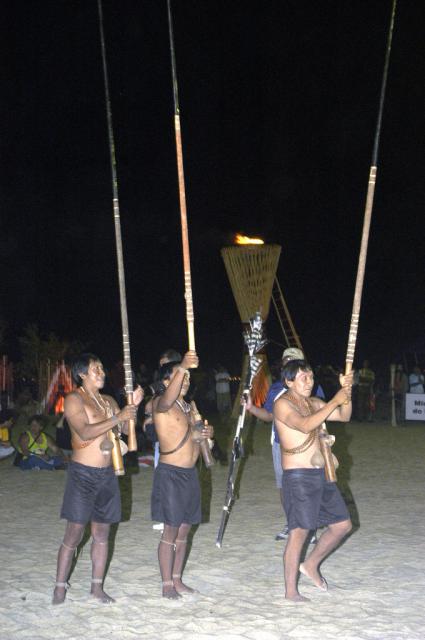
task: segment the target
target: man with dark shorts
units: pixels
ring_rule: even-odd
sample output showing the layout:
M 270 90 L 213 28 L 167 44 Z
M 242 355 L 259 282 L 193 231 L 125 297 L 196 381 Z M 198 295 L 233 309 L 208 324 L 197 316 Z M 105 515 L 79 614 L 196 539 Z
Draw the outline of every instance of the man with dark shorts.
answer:
M 64 538 L 58 553 L 57 574 L 52 604 L 61 604 L 65 599 L 68 578 L 74 554 L 82 539 L 86 525 L 90 521 L 92 538 L 91 552 L 92 568 L 91 591 L 92 596 L 103 603 L 115 602 L 112 598 L 103 591 L 104 572 L 108 555 L 108 537 L 111 523 L 119 522 L 121 517 L 121 506 L 118 482 L 111 464 L 111 453 L 107 432 L 114 428 L 127 432 L 127 422 L 136 418 L 137 408 L 143 397 L 143 392 L 139 386 L 133 394 L 134 404 L 120 409 L 114 398 L 99 393 L 104 386 L 105 376 L 104 369 L 98 357 L 93 354 L 87 353 L 76 358 L 72 366 L 72 377 L 78 388 L 65 397 L 64 414 L 71 429 L 73 453 L 69 468 L 61 515 L 67 522 Z
M 212 438 L 213 428 L 206 424 L 195 439 L 192 429 L 195 419 L 191 405 L 183 400 L 190 386 L 190 375 L 188 369 L 198 367 L 198 357 L 194 351 L 188 351 L 181 362 L 172 362 L 162 365 L 160 369 L 160 378 L 166 391 L 153 399 L 153 415 L 160 446 L 160 458 L 154 474 L 151 503 L 152 519 L 164 523 L 164 528 L 158 548 L 158 556 L 162 582 L 162 595 L 167 598 L 175 599 L 183 595 L 193 593 L 194 590 L 183 583 L 181 578 L 186 553 L 187 537 L 192 525 L 201 523 L 201 508 L 200 489 L 197 471 L 195 465 L 200 453 L 199 438 Z
M 281 505 L 284 511 L 284 499 L 282 483 L 283 475 L 280 446 L 279 438 L 273 422 L 273 408 L 274 402 L 287 390 L 280 379 L 272 383 L 269 389 L 264 403 L 262 407 L 257 407 L 252 401 L 249 393 L 246 403 L 246 410 L 263 422 L 272 423 L 271 438 L 273 467 L 274 467 L 276 486 L 279 491 Z M 282 358 L 282 367 L 290 361 L 304 359 L 304 355 L 300 348 L 290 347 L 283 351 Z M 274 539 L 278 541 L 287 539 L 289 532 L 287 523 L 276 535 Z M 324 399 L 323 389 L 320 385 L 316 385 L 315 394 L 320 398 Z M 316 543 L 317 539 L 314 532 L 309 542 Z
M 289 530 L 289 535 L 284 554 L 285 598 L 295 602 L 308 601 L 298 591 L 297 585 L 299 572 L 310 579 L 320 590 L 327 591 L 327 583 L 320 573 L 319 568 L 322 562 L 350 531 L 352 527 L 348 511 L 336 484 L 325 481 L 324 462 L 319 443 L 319 430 L 324 420 L 348 422 L 351 416 L 352 408 L 351 402 L 352 374 L 340 377 L 341 388 L 328 403 L 311 396 L 314 383 L 313 371 L 305 360 L 293 360 L 282 368 L 282 381 L 289 390 L 275 402 L 273 414 L 279 437 L 282 456 L 284 504 Z M 308 557 L 300 565 L 300 556 L 309 531 L 323 526 L 327 527 Z

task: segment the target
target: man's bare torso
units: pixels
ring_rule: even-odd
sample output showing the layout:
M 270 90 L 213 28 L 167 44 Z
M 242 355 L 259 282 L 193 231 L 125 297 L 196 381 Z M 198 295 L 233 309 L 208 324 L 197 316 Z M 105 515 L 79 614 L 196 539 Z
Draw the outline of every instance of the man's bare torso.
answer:
M 301 468 L 315 468 L 310 459 L 316 452 L 320 452 L 320 448 L 318 436 L 318 432 L 304 433 L 296 429 L 289 426 L 275 417 L 275 427 L 278 433 L 281 445 L 282 461 L 282 465 L 283 469 Z M 302 402 L 299 404 L 292 401 L 284 395 L 276 401 L 276 404 L 283 402 L 290 404 L 291 409 L 303 416 L 310 415 L 321 408 L 325 404 L 319 398 L 311 397 L 306 400 L 306 403 Z M 293 450 L 299 447 L 303 449 L 303 443 L 309 444 L 308 437 L 310 440 L 310 444 L 306 450 L 298 453 L 289 454 L 285 454 L 283 450 Z
M 82 440 L 73 427 L 73 419 L 75 415 L 75 409 L 73 415 L 67 415 L 67 403 L 65 399 L 65 416 L 71 429 L 73 445 L 73 449 L 72 460 L 84 465 L 96 467 L 108 467 L 111 463 L 111 454 L 102 452 L 100 446 L 107 437 L 105 433 L 91 440 Z M 67 397 L 72 395 L 80 400 L 80 412 L 84 412 L 87 424 L 95 424 L 103 421 L 117 412 L 118 406 L 115 400 L 109 396 L 103 394 L 99 394 L 101 402 L 99 406 L 93 398 L 81 388 L 71 393 Z
M 156 404 L 158 399 L 153 402 L 153 413 L 155 426 L 160 445 L 160 452 L 165 452 L 174 450 L 184 438 L 187 432 L 188 426 L 191 431 L 193 420 L 191 413 L 186 413 L 176 402 L 168 411 L 162 412 L 155 411 Z M 200 446 L 192 439 L 192 431 L 183 446 L 174 453 L 167 455 L 160 455 L 160 462 L 186 468 L 190 468 L 194 466 L 199 456 Z

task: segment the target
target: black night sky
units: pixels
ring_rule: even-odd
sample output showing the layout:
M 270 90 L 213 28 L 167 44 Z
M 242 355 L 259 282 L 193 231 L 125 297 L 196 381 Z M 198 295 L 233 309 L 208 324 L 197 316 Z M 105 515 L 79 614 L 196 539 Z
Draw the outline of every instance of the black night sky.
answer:
M 314 363 L 344 361 L 391 6 L 390 0 L 309 0 L 174 0 L 173 9 L 192 262 L 197 348 L 204 364 L 223 362 L 237 373 L 241 351 L 241 326 L 220 253 L 237 231 L 283 245 L 278 276 L 302 342 Z M 108 363 L 121 356 L 121 332 L 114 238 L 110 171 L 96 0 L 10 0 L 2 4 L 1 37 L 1 219 L 0 224 L 1 316 L 7 324 L 6 347 L 13 357 L 18 335 L 28 322 L 36 322 L 43 331 L 82 340 Z M 160 351 L 167 347 L 186 348 L 181 246 L 166 0 L 104 0 L 105 30 L 115 135 L 133 361 L 154 363 Z M 398 5 L 378 162 L 378 174 L 358 344 L 358 361 L 368 355 L 373 365 L 384 365 L 424 339 L 423 160 L 424 104 L 424 2 L 406 0 Z M 272 355 L 280 354 L 282 338 L 271 311 L 268 329 Z

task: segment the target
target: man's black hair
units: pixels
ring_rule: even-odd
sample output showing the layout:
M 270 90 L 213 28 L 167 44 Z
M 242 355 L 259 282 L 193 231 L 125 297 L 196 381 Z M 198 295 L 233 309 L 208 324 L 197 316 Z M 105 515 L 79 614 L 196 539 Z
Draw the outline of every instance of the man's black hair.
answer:
M 294 382 L 296 376 L 299 371 L 305 372 L 312 371 L 312 368 L 309 363 L 305 360 L 291 360 L 284 365 L 281 370 L 281 380 L 284 385 L 286 381 Z
M 101 360 L 97 355 L 87 352 L 79 355 L 74 358 L 71 364 L 71 373 L 73 381 L 79 386 L 83 385 L 82 384 L 82 380 L 79 374 L 87 374 L 90 362 L 96 362 Z
M 167 349 L 167 350 L 163 352 L 160 356 L 159 360 L 166 358 L 169 362 L 181 362 L 182 358 L 181 354 L 174 349 Z
M 173 371 L 174 367 L 181 364 L 181 360 L 176 360 L 178 361 L 171 361 L 163 364 L 159 369 L 159 380 L 162 381 L 170 379 L 171 376 Z

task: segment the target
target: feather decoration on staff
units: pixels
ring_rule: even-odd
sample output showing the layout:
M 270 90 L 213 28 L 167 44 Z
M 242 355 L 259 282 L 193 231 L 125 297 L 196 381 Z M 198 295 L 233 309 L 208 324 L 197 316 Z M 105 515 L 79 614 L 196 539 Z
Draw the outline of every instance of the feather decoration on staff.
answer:
M 362 294 L 365 272 L 369 235 L 372 213 L 377 171 L 377 160 L 387 80 L 397 0 L 393 0 L 389 30 L 388 35 L 384 68 L 381 86 L 378 115 L 373 147 L 372 160 L 370 168 L 360 251 L 359 256 L 352 311 L 345 364 L 345 374 L 347 375 L 351 372 L 353 363 L 357 338 Z M 335 467 L 330 449 L 331 443 L 324 424 L 320 434 L 321 449 L 325 459 L 325 469 L 327 481 L 336 482 Z
M 99 25 L 103 68 L 106 112 L 107 120 L 112 183 L 113 205 L 113 210 L 115 234 L 119 286 L 123 349 L 123 362 L 125 377 L 125 388 L 128 404 L 133 404 L 133 379 L 130 352 L 130 343 L 127 308 L 124 266 L 118 188 L 114 134 L 113 129 L 111 103 L 110 97 L 103 22 L 102 0 L 98 0 Z M 137 445 L 135 429 L 135 421 L 130 420 L 128 424 L 128 451 L 137 451 Z
M 235 435 L 234 438 L 229 469 L 225 499 L 222 514 L 222 518 L 216 540 L 216 547 L 221 548 L 225 530 L 235 498 L 235 483 L 236 477 L 237 461 L 244 456 L 243 445 L 241 436 L 241 432 L 244 426 L 246 411 L 246 402 L 241 402 Z M 261 313 L 257 312 L 254 317 L 250 319 L 250 325 L 248 329 L 244 331 L 244 340 L 248 352 L 249 358 L 248 368 L 246 377 L 244 381 L 243 396 L 246 400 L 254 379 L 261 367 L 262 363 L 261 359 L 255 355 L 260 352 L 266 344 L 266 340 L 263 336 L 263 326 Z
M 169 34 L 171 61 L 174 107 L 174 119 L 177 161 L 179 194 L 180 205 L 181 225 L 183 257 L 184 279 L 186 312 L 186 316 L 188 337 L 189 350 L 195 351 L 194 316 L 192 293 L 192 286 L 187 214 L 185 185 L 182 144 L 179 101 L 176 63 L 171 6 L 171 0 L 167 0 Z

